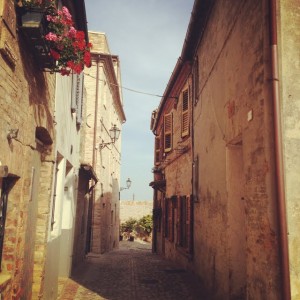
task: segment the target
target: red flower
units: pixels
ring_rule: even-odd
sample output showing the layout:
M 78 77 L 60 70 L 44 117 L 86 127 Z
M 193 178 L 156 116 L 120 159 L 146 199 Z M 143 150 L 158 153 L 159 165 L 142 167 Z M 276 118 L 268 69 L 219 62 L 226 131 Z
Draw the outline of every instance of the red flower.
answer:
M 55 9 L 48 14 L 47 17 L 49 32 L 45 37 L 45 39 L 51 49 L 49 54 L 58 62 L 53 69 L 53 71 L 59 71 L 63 75 L 69 75 L 72 73 L 80 74 L 85 66 L 90 68 L 91 64 L 91 55 L 89 50 L 92 46 L 92 44 L 86 42 L 84 31 L 77 31 L 73 26 L 72 16 L 71 15 L 67 8 L 64 7 L 60 10 Z
M 52 57 L 56 60 L 59 60 L 60 56 L 60 54 L 56 51 L 52 49 L 50 49 L 50 53 Z
M 68 61 L 66 65 L 68 66 L 66 67 L 70 67 L 68 68 L 73 69 L 75 65 L 76 64 L 72 61 Z
M 66 76 L 70 75 L 71 71 L 66 69 L 67 68 L 61 68 L 60 70 L 60 74 L 63 76 L 68 75 Z
M 76 35 L 76 39 L 79 39 L 84 40 L 85 39 L 85 35 L 83 31 L 77 31 Z
M 75 64 L 73 68 L 72 67 L 73 71 L 77 74 L 80 74 L 82 72 L 83 68 L 82 64 Z
M 84 59 L 84 62 L 85 66 L 90 67 L 91 65 L 91 55 L 89 51 L 85 51 L 83 59 Z

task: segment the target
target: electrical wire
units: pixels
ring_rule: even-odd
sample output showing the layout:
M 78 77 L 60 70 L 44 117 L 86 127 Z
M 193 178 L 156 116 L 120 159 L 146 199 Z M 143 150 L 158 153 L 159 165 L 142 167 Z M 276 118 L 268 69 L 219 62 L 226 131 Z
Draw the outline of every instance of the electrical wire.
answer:
M 133 92 L 137 93 L 151 96 L 155 97 L 164 98 L 164 96 L 150 93 L 137 90 L 130 88 L 125 87 L 120 85 L 108 82 L 107 81 L 102 79 L 98 79 L 99 81 L 103 81 L 103 82 L 108 84 L 112 86 L 116 86 L 123 89 Z M 85 75 L 90 77 L 94 79 L 96 79 L 96 77 L 89 74 L 85 74 Z M 169 97 L 167 98 L 172 98 L 176 99 L 179 97 Z

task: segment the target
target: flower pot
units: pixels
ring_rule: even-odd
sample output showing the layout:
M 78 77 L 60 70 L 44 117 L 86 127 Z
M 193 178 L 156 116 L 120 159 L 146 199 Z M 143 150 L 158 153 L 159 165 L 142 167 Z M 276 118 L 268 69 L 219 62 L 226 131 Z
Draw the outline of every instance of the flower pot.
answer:
M 154 172 L 154 179 L 155 181 L 159 181 L 163 179 L 163 174 L 160 172 Z
M 44 11 L 26 11 L 21 17 L 21 21 L 22 25 L 20 25 L 24 28 L 39 28 L 43 19 L 44 15 Z

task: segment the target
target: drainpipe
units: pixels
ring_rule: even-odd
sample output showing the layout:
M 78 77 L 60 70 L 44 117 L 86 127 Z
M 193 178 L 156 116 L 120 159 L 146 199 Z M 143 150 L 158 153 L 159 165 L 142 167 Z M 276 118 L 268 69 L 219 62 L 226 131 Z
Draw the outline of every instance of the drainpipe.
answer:
M 96 173 L 96 154 L 97 148 L 96 150 L 97 130 L 97 123 L 98 115 L 97 117 L 98 105 L 99 83 L 99 61 L 100 55 L 98 55 L 96 65 L 97 68 L 96 73 L 96 85 L 95 102 L 94 121 L 93 143 L 93 147 L 92 164 L 93 169 Z M 93 188 L 92 200 L 93 204 L 92 213 L 91 235 L 90 244 L 90 250 L 92 249 L 93 239 L 92 240 L 93 234 L 94 217 L 95 201 L 96 197 L 95 193 L 95 189 Z M 96 181 L 94 185 L 95 186 L 96 185 Z
M 270 8 L 270 37 L 272 77 L 272 91 L 274 115 L 275 150 L 276 170 L 276 178 L 277 194 L 278 208 L 279 228 L 280 254 L 282 278 L 282 300 L 291 300 L 289 263 L 288 242 L 288 235 L 286 211 L 286 204 L 284 186 L 283 151 L 282 130 L 281 121 L 279 91 L 279 76 L 278 72 L 277 43 L 276 1 L 278 0 L 269 0 Z

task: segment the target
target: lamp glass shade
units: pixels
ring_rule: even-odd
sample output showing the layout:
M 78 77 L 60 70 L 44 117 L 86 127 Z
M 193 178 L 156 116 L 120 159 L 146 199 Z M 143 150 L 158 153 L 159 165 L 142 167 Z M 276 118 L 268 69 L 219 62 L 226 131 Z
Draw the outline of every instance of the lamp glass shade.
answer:
M 132 182 L 131 181 L 129 177 L 126 182 L 127 188 L 130 188 Z
M 114 125 L 113 126 L 109 131 L 110 136 L 113 142 L 117 140 L 118 140 L 118 139 L 120 135 L 120 131 L 122 131 L 118 128 L 116 127 L 118 126 Z

